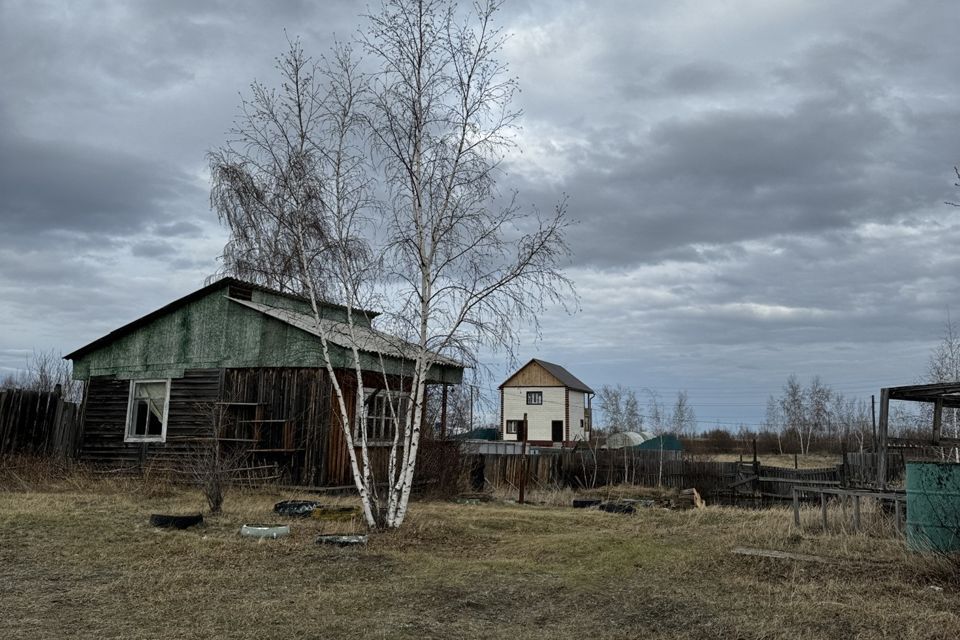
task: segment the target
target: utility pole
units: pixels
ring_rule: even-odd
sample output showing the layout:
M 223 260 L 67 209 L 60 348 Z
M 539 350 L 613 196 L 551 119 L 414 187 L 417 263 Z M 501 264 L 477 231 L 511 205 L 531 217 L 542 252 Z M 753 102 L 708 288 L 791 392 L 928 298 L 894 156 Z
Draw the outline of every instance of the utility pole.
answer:
M 522 433 L 518 434 L 521 438 L 521 464 L 519 484 L 519 493 L 518 504 L 524 504 L 525 496 L 525 490 L 527 478 L 527 440 L 528 422 L 527 413 L 524 413 L 522 425 L 521 429 Z

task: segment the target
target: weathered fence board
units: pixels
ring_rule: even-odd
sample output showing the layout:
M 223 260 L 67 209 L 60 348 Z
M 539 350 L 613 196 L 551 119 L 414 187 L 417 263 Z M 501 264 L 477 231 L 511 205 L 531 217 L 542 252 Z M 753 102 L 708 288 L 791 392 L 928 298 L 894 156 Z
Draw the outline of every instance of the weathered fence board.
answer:
M 57 393 L 15 389 L 0 390 L 0 455 L 18 454 L 51 455 L 62 457 L 74 457 L 78 448 L 77 405 L 63 400 Z

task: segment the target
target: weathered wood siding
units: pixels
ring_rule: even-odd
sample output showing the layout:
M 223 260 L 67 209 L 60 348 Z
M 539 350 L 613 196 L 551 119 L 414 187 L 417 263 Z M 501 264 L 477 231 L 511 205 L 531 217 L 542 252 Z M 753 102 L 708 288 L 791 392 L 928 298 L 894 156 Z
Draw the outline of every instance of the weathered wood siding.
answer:
M 349 486 L 354 484 L 354 480 L 346 440 L 342 430 L 339 409 L 334 398 L 330 405 L 329 419 L 331 426 L 329 436 L 329 446 L 326 458 L 325 484 L 329 486 Z M 374 483 L 386 482 L 388 474 L 390 446 L 368 446 L 368 452 Z M 352 423 L 355 416 L 354 397 L 356 390 L 355 378 L 348 374 L 339 377 L 346 400 L 347 411 Z M 371 371 L 364 371 L 362 382 L 365 389 L 381 389 L 385 386 L 382 374 Z M 408 378 L 404 386 L 397 377 L 389 377 L 390 389 L 411 392 Z M 355 452 L 359 462 L 361 454 L 360 448 L 356 447 Z
M 162 463 L 162 468 L 181 468 L 200 439 L 211 439 L 216 421 L 221 421 L 221 444 L 248 451 L 248 465 L 255 467 L 271 466 L 290 483 L 317 486 L 348 486 L 353 484 L 349 453 L 341 427 L 339 410 L 326 369 L 312 368 L 187 369 L 183 377 L 171 379 L 166 439 L 163 443 L 124 443 L 130 387 L 130 380 L 105 377 L 91 379 L 88 386 L 80 459 L 101 466 L 136 469 L 150 463 Z M 375 482 L 386 481 L 390 446 L 370 446 L 369 451 Z M 349 416 L 353 420 L 356 385 L 351 372 L 342 372 L 340 379 Z M 364 388 L 382 388 L 384 384 L 382 373 L 364 372 Z M 391 389 L 400 389 L 400 380 L 389 378 Z
M 327 484 L 328 455 L 335 444 L 330 437 L 332 388 L 326 370 L 313 368 L 278 368 L 274 369 L 232 369 L 225 372 L 223 400 L 231 435 L 245 444 L 256 464 L 273 464 L 286 473 L 291 482 L 315 485 Z
M 220 420 L 222 445 L 248 450 L 251 466 L 273 465 L 293 483 L 325 484 L 326 460 L 332 443 L 328 440 L 330 401 L 330 385 L 324 370 L 313 368 L 291 368 L 260 369 L 188 370 L 183 377 L 171 379 L 166 441 L 162 443 L 124 443 L 130 381 L 110 378 L 92 378 L 88 387 L 81 459 L 98 465 L 136 468 L 150 462 L 162 462 L 169 468 L 181 468 L 199 441 L 212 438 L 215 424 Z
M 162 443 L 124 443 L 130 387 L 130 380 L 107 377 L 91 378 L 87 385 L 80 451 L 80 459 L 97 465 L 121 468 L 138 467 L 151 460 L 175 462 L 189 453 L 197 438 L 208 437 L 212 433 L 214 414 L 220 395 L 220 371 L 216 369 L 187 370 L 182 377 L 171 379 L 166 441 Z

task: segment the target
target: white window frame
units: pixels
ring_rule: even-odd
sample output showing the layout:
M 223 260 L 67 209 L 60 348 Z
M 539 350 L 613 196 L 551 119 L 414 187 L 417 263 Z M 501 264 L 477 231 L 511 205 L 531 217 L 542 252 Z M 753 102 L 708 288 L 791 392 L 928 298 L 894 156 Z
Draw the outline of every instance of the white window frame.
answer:
M 517 435 L 519 432 L 519 425 L 522 425 L 523 420 L 505 420 L 505 433 L 511 435 Z M 511 426 L 513 430 L 511 432 Z
M 526 405 L 531 406 L 543 406 L 543 390 L 534 390 L 532 391 L 526 391 Z M 531 402 L 531 395 L 536 393 L 539 397 L 539 402 Z
M 129 385 L 127 413 L 125 423 L 124 442 L 158 442 L 163 443 L 166 439 L 170 397 L 171 379 L 153 379 L 131 380 Z M 133 419 L 134 393 L 136 385 L 146 383 L 164 383 L 166 387 L 160 436 L 152 436 L 146 435 L 140 436 L 131 434 L 131 423 Z

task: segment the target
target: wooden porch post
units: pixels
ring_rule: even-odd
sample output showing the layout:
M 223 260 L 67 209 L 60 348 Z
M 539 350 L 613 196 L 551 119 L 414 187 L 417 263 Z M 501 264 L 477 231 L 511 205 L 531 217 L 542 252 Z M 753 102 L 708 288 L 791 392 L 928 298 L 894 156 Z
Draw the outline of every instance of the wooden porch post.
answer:
M 446 439 L 447 435 L 447 411 L 448 389 L 448 384 L 443 382 L 442 392 L 442 396 L 440 428 L 440 439 Z
M 933 426 L 933 445 L 939 445 L 941 437 L 942 425 L 942 416 L 943 402 L 942 398 L 938 398 L 934 403 Z
M 421 433 L 427 433 L 427 416 L 429 393 L 430 385 L 424 385 L 422 404 L 420 427 Z M 433 425 L 429 424 L 429 432 L 432 437 Z
M 887 446 L 888 426 L 889 404 L 889 388 L 882 388 L 880 396 L 880 412 L 878 424 L 878 439 L 879 439 L 877 467 L 877 483 L 880 489 L 886 489 L 887 461 Z

